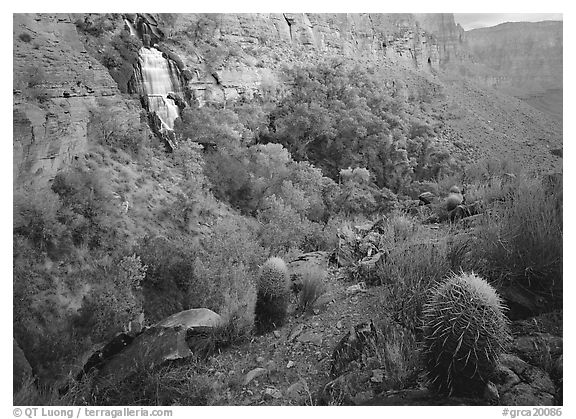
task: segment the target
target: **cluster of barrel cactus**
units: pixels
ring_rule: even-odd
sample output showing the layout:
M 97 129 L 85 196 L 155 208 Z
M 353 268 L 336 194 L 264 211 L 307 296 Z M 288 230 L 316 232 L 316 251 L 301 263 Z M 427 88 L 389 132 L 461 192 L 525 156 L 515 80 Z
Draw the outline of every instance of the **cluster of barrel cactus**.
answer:
M 483 279 L 473 273 L 468 274 L 462 273 L 451 277 L 434 289 L 430 299 L 424 308 L 424 357 L 431 386 L 436 391 L 441 394 L 456 396 L 471 396 L 482 394 L 483 389 L 494 373 L 500 355 L 509 341 L 508 321 L 504 313 L 505 308 L 495 289 Z
M 284 261 L 280 258 L 272 257 L 265 262 L 260 271 L 257 286 L 257 295 L 255 311 L 255 323 L 256 329 L 260 334 L 274 329 L 282 325 L 286 318 L 288 305 L 290 297 L 290 280 L 287 267 Z

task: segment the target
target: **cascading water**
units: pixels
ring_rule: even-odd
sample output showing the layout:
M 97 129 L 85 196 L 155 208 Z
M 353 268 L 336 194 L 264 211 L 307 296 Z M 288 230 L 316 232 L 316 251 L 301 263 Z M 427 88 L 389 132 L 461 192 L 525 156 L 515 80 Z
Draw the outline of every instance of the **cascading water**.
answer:
M 178 75 L 178 70 L 174 64 L 163 56 L 161 51 L 153 47 L 150 48 L 142 47 L 139 52 L 139 64 L 141 88 L 142 92 L 147 98 L 149 111 L 156 114 L 159 118 L 162 124 L 161 131 L 172 130 L 173 128 L 175 119 L 179 116 L 179 110 L 174 100 L 168 97 L 169 93 L 177 94 L 181 91 Z
M 138 36 L 138 33 L 136 29 L 130 20 L 126 19 L 124 19 L 124 21 L 130 32 L 130 35 L 133 36 Z

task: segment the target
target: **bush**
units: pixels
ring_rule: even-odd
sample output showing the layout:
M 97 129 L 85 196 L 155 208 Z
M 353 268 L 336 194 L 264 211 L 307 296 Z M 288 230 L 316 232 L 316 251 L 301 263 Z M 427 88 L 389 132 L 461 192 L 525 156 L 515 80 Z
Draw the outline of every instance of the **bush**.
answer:
M 518 187 L 507 195 L 505 202 L 494 202 L 489 208 L 477 230 L 477 240 L 471 250 L 470 259 L 476 263 L 471 266 L 491 281 L 503 285 L 518 284 L 545 298 L 549 304 L 560 308 L 562 303 L 562 262 L 563 256 L 562 181 L 549 187 L 542 180 L 521 178 L 518 182 Z
M 412 332 L 399 326 L 387 318 L 378 323 L 380 332 L 379 341 L 375 356 L 386 373 L 381 388 L 387 390 L 398 390 L 412 386 L 416 380 L 419 370 L 419 361 L 418 357 L 413 355 L 418 351 L 417 343 Z
M 119 332 L 127 329 L 128 323 L 138 317 L 143 311 L 142 303 L 141 286 L 147 267 L 142 264 L 138 255 L 124 256 L 119 262 L 113 265 L 109 271 L 105 269 L 95 272 L 99 276 L 100 282 L 92 285 L 92 289 L 84 299 L 75 321 L 76 329 L 83 335 L 89 335 L 93 342 L 100 342 L 109 339 Z
M 290 281 L 287 268 L 285 263 L 281 258 L 274 257 L 267 260 L 262 267 L 258 278 L 257 289 L 257 297 L 255 309 L 255 322 L 258 333 L 264 333 L 280 326 L 283 324 L 287 315 L 287 311 L 290 294 Z
M 50 191 L 40 191 L 16 190 L 14 193 L 14 207 L 13 232 L 29 239 L 33 245 L 41 251 L 49 251 L 57 245 L 64 232 L 63 226 L 58 222 L 57 215 L 62 205 L 57 195 Z
M 89 138 L 94 138 L 97 143 L 104 145 L 113 149 L 120 149 L 136 155 L 141 151 L 146 138 L 145 127 L 140 121 L 135 119 L 121 118 L 122 113 L 119 109 L 107 108 L 97 108 L 91 111 L 88 127 L 89 133 Z
M 301 280 L 302 286 L 299 295 L 298 309 L 303 312 L 311 310 L 315 302 L 325 291 L 325 287 L 324 282 L 326 274 L 326 271 L 318 267 L 310 268 L 301 273 Z
M 388 292 L 386 299 L 390 307 L 391 316 L 394 321 L 415 332 L 419 333 L 422 322 L 422 308 L 426 300 L 426 296 L 431 289 L 450 272 L 450 265 L 447 255 L 447 246 L 444 238 L 438 240 L 430 239 L 423 239 L 418 243 L 409 241 L 399 245 L 393 245 L 386 258 L 386 262 L 378 265 L 377 274 L 381 283 L 387 286 Z
M 494 373 L 499 356 L 504 350 L 510 338 L 507 321 L 501 299 L 493 288 L 483 279 L 473 274 L 462 273 L 449 278 L 434 290 L 424 310 L 424 333 L 425 361 L 433 389 L 442 394 L 458 396 L 482 396 L 485 385 Z

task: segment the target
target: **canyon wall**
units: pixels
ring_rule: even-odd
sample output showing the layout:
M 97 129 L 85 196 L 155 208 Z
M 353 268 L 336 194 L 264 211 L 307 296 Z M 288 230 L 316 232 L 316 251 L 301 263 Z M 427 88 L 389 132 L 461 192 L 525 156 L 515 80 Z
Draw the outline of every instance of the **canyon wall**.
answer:
M 13 166 L 14 184 L 40 183 L 40 187 L 53 178 L 59 168 L 69 166 L 75 159 L 82 158 L 87 149 L 88 133 L 93 111 L 104 110 L 115 116 L 121 125 L 139 120 L 141 107 L 138 102 L 124 98 L 107 69 L 88 53 L 77 31 L 72 14 L 13 14 L 13 37 L 14 41 L 13 62 L 14 87 L 13 94 Z
M 474 61 L 483 65 L 497 73 L 497 77 L 491 76 L 480 76 L 484 82 L 493 87 L 507 90 L 519 97 L 525 97 L 553 90 L 562 89 L 563 41 L 562 35 L 563 23 L 555 21 L 545 21 L 533 23 L 524 22 L 518 23 L 505 23 L 493 27 L 476 29 L 465 32 L 464 38 L 465 46 L 471 54 Z
M 262 85 L 273 85 L 278 82 L 278 69 L 286 65 L 309 63 L 323 56 L 353 57 L 431 72 L 438 71 L 450 61 L 460 55 L 463 29 L 455 24 L 452 14 L 294 14 L 286 13 L 282 14 L 207 14 L 159 15 L 154 18 L 164 30 L 166 37 L 161 44 L 182 59 L 185 68 L 194 75 L 187 84 L 198 102 L 234 100 L 241 96 L 252 96 L 259 93 Z M 214 50 L 206 56 L 199 45 L 204 41 L 212 42 L 221 55 L 214 57 Z

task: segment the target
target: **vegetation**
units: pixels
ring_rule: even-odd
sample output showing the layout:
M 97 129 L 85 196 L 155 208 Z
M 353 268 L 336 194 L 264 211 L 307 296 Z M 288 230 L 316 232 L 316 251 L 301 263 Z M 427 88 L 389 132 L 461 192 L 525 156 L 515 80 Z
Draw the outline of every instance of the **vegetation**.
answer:
M 228 374 L 218 356 L 232 356 L 234 348 L 286 323 L 293 304 L 296 316 L 313 309 L 318 298 L 332 285 L 348 299 L 347 288 L 360 283 L 377 288 L 376 304 L 384 313 L 373 311 L 384 334 L 366 363 L 387 372 L 377 389 L 384 391 L 413 387 L 421 370 L 417 347 L 425 336 L 430 371 L 439 392 L 454 393 L 468 380 L 486 382 L 505 334 L 499 296 L 477 276 L 452 276 L 457 270 L 475 271 L 499 290 L 518 284 L 557 309 L 562 309 L 562 176 L 532 178 L 507 161 L 481 161 L 469 166 L 451 156 L 438 139 L 443 122 L 431 109 L 438 94 L 427 80 L 407 93 L 395 87 L 393 77 L 368 64 L 330 58 L 284 69 L 286 83 L 264 82 L 261 95 L 224 105 L 189 103 L 175 123 L 176 149 L 168 155 L 150 135 L 145 115 L 129 121 L 115 107 L 100 106 L 91 110 L 85 154 L 57 174 L 45 187 L 34 189 L 19 185 L 14 192 L 13 247 L 14 333 L 42 386 L 52 386 L 77 367 L 81 354 L 127 329 L 131 321 L 144 318 L 145 327 L 185 309 L 206 307 L 220 314 L 225 321 L 202 340 L 196 359 L 136 372 L 116 387 L 97 392 L 91 377 L 73 385 L 64 397 L 37 393 L 29 382 L 15 400 L 40 400 L 55 404 L 204 404 L 233 403 L 232 393 L 242 387 L 242 378 Z M 141 42 L 109 23 L 120 16 L 92 16 L 75 24 L 87 39 L 87 49 L 108 68 L 123 92 L 129 91 L 129 79 Z M 226 41 L 217 47 L 204 39 L 220 24 L 216 16 L 206 15 L 188 29 L 195 39 L 191 48 L 205 59 L 207 71 L 217 70 L 225 64 L 246 59 L 246 50 Z M 289 274 L 284 261 L 305 252 L 324 251 L 331 255 L 346 239 L 354 244 L 349 266 L 304 270 L 299 296 L 291 302 Z M 472 343 L 466 330 L 439 338 L 435 328 L 448 320 L 438 311 L 446 295 L 451 309 L 463 314 L 484 339 Z M 39 67 L 26 69 L 14 82 L 30 102 L 49 103 L 45 72 Z M 429 224 L 447 219 L 450 207 L 474 202 L 483 210 L 471 230 L 462 222 Z M 454 288 L 491 310 L 487 317 L 476 316 L 472 305 L 462 303 Z M 482 353 L 488 353 L 462 365 L 449 363 L 464 351 Z M 431 206 L 411 206 L 422 192 L 431 192 L 438 200 Z M 378 227 L 358 240 L 356 227 L 378 221 Z M 444 217 L 432 218 L 438 206 Z M 224 374 L 214 380 L 214 369 Z M 174 33 L 173 43 L 184 33 Z M 450 189 L 460 185 L 462 193 Z
M 258 280 L 257 289 L 258 290 L 255 310 L 257 331 L 263 333 L 282 326 L 286 318 L 290 294 L 290 281 L 287 268 L 284 261 L 280 258 L 274 257 L 267 260 L 261 268 Z
M 310 268 L 303 271 L 301 275 L 301 285 L 299 294 L 298 309 L 304 312 L 311 312 L 314 304 L 319 297 L 325 292 L 325 286 L 324 281 L 326 281 L 326 275 L 324 270 L 320 268 Z
M 456 396 L 481 394 L 483 388 L 494 373 L 497 361 L 510 339 L 502 300 L 493 288 L 483 279 L 473 274 L 462 274 L 451 277 L 437 287 L 431 296 L 425 308 L 424 340 L 425 350 L 425 360 L 432 386 L 438 392 Z

